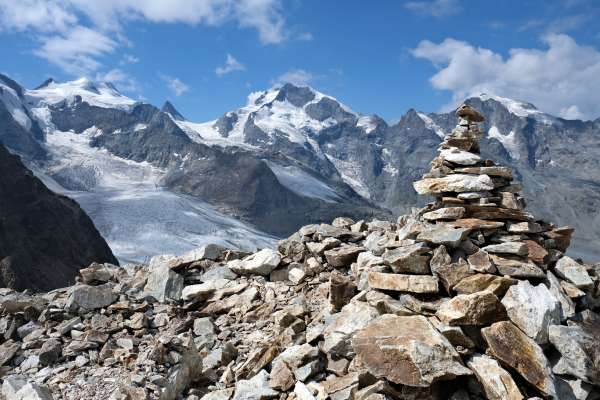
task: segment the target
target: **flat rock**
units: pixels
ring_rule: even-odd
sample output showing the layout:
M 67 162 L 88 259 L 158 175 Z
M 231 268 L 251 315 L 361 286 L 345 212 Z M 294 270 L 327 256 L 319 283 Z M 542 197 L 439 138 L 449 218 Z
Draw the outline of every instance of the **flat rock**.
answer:
M 431 250 L 422 243 L 416 243 L 414 244 L 405 246 L 401 246 L 394 249 L 388 250 L 383 254 L 383 259 L 386 265 L 390 266 L 394 272 L 399 273 L 428 274 L 430 273 L 429 262 L 430 256 L 426 254 Z
M 12 339 L 0 344 L 0 367 L 8 363 L 17 353 L 21 346 L 21 344 L 17 342 L 12 341 Z
M 563 256 L 556 264 L 555 271 L 558 276 L 569 281 L 577 287 L 583 289 L 591 288 L 593 286 L 593 282 L 586 269 L 585 266 L 581 265 L 571 258 L 567 256 Z
M 458 168 L 454 170 L 457 173 L 472 174 L 481 175 L 483 174 L 491 176 L 497 176 L 512 179 L 512 169 L 508 167 L 498 166 L 492 166 L 488 167 L 472 167 Z
M 455 228 L 451 225 L 442 223 L 442 224 L 429 225 L 426 230 L 419 233 L 416 240 L 424 241 L 439 245 L 444 245 L 450 247 L 457 247 L 466 237 L 471 230 L 468 228 Z
M 543 229 L 540 224 L 530 221 L 524 221 L 526 222 L 510 223 L 507 224 L 507 228 L 508 232 L 515 233 L 539 233 L 543 231 Z
M 422 217 L 426 220 L 430 221 L 443 220 L 453 220 L 460 219 L 464 215 L 465 211 L 464 207 L 446 207 L 431 211 L 423 214 Z
M 487 291 L 483 291 L 474 293 L 458 295 L 446 302 L 442 304 L 436 315 L 441 321 L 449 325 L 486 325 L 506 318 L 506 313 L 502 304 L 498 298 L 491 292 Z
M 494 253 L 511 254 L 519 256 L 528 256 L 528 248 L 527 244 L 520 242 L 504 242 L 504 243 L 489 245 L 481 249 L 489 253 Z
M 447 224 L 453 227 L 460 228 L 481 229 L 491 229 L 502 228 L 506 223 L 499 221 L 492 221 L 483 219 L 473 218 L 463 218 L 457 220 L 448 222 Z
M 510 374 L 500 366 L 498 362 L 492 358 L 486 355 L 476 354 L 471 357 L 467 362 L 467 366 L 472 370 L 483 388 L 488 399 L 493 400 L 520 400 L 524 398 Z
M 439 290 L 438 278 L 427 275 L 408 275 L 389 273 L 369 272 L 368 278 L 369 286 L 375 289 L 396 291 L 416 293 L 437 293 Z
M 488 346 L 487 352 L 507 366 L 519 373 L 523 378 L 535 387 L 544 395 L 550 397 L 556 397 L 556 391 L 554 383 L 554 377 L 547 359 L 540 346 L 536 343 L 511 322 L 507 321 L 501 321 L 481 330 L 481 333 Z
M 524 240 L 523 243 L 527 244 L 528 252 L 528 258 L 538 264 L 543 264 L 545 261 L 549 253 L 544 247 L 532 240 Z
M 379 378 L 385 378 L 397 384 L 420 387 L 426 387 L 437 381 L 453 379 L 460 376 L 473 374 L 462 363 L 459 355 L 446 338 L 438 332 L 424 316 L 405 316 L 383 315 L 370 323 L 353 336 L 352 345 L 360 365 L 364 365 L 370 373 Z
M 481 157 L 479 155 L 466 151 L 455 148 L 441 150 L 440 155 L 444 160 L 451 162 L 455 164 L 464 165 L 473 165 L 481 161 Z
M 510 255 L 503 256 L 492 254 L 490 256 L 497 269 L 500 274 L 518 278 L 542 278 L 546 275 L 543 270 L 533 263 L 522 259 L 516 256 L 508 256 Z
M 518 280 L 513 278 L 500 276 L 489 274 L 475 274 L 464 278 L 452 287 L 456 293 L 463 294 L 468 294 L 486 290 L 491 292 L 500 297 L 504 296 L 504 295 L 510 286 L 517 284 Z
M 461 259 L 457 262 L 448 264 L 431 265 L 432 272 L 443 284 L 447 292 L 451 292 L 458 283 L 467 277 L 476 273 L 471 270 L 467 262 Z
M 360 246 L 351 245 L 347 245 L 341 247 L 325 251 L 324 255 L 328 263 L 334 267 L 338 268 L 350 266 L 356 260 L 358 255 L 366 249 Z
M 571 375 L 591 384 L 600 385 L 600 342 L 598 339 L 600 336 L 600 323 L 598 321 L 585 324 L 574 324 L 569 326 L 555 325 L 549 327 L 549 340 L 560 353 L 561 357 L 553 368 L 554 373 L 562 375 Z
M 544 284 L 534 286 L 528 281 L 524 280 L 510 287 L 501 302 L 504 306 L 511 321 L 525 333 L 539 344 L 546 344 L 548 341 L 548 326 L 560 323 L 560 304 Z
M 281 260 L 280 255 L 275 251 L 271 249 L 263 249 L 241 260 L 234 260 L 229 262 L 228 266 L 232 271 L 241 275 L 261 275 L 265 276 L 270 274 L 279 264 Z
M 446 192 L 468 192 L 493 190 L 494 186 L 490 177 L 486 175 L 453 174 L 442 178 L 427 178 L 414 182 L 413 186 L 417 192 L 422 195 L 440 194 Z

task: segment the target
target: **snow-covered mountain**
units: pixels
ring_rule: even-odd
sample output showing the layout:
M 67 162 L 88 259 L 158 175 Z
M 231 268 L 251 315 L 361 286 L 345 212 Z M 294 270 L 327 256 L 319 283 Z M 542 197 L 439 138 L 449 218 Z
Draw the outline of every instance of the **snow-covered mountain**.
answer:
M 250 94 L 247 104 L 208 122 L 188 121 L 169 101 L 160 109 L 125 97 L 109 84 L 94 83 L 84 79 L 65 83 L 47 82 L 36 90 L 26 90 L 7 78 L 1 79 L 0 121 L 8 121 L 0 131 L 0 138 L 15 152 L 27 155 L 39 175 L 60 185 L 62 191 L 79 200 L 122 259 L 137 260 L 157 252 L 180 252 L 205 240 L 229 240 L 242 247 L 272 243 L 274 236 L 284 236 L 305 223 L 323 221 L 342 214 L 357 218 L 404 213 L 420 202 L 411 184 L 424 173 L 440 142 L 456 123 L 454 113 L 427 113 L 409 110 L 398 123 L 390 126 L 380 117 L 361 115 L 334 98 L 313 89 L 289 84 Z M 600 237 L 600 180 L 595 173 L 600 165 L 600 121 L 568 121 L 541 112 L 531 104 L 489 95 L 483 95 L 466 100 L 486 115 L 483 153 L 514 167 L 519 178 L 525 182 L 527 199 L 547 218 L 564 224 L 574 222 L 577 228 L 575 248 L 581 254 L 600 254 L 595 244 Z

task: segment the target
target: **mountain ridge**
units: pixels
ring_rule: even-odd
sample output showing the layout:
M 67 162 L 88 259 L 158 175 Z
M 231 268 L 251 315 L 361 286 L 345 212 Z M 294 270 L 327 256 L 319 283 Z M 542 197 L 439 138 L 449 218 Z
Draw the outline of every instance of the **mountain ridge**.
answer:
M 67 132 L 71 130 L 77 135 L 93 130 L 89 135 L 89 147 L 138 163 L 148 163 L 166 171 L 158 185 L 169 191 L 198 198 L 271 234 L 285 236 L 306 222 L 323 221 L 345 211 L 353 218 L 377 215 L 384 217 L 407 212 L 411 207 L 422 205 L 411 185 L 427 168 L 426 160 L 431 159 L 442 139 L 457 122 L 452 113 L 426 113 L 410 109 L 396 124 L 389 124 L 379 117 L 359 114 L 333 97 L 312 89 L 289 84 L 250 94 L 246 105 L 223 114 L 215 120 L 198 123 L 176 117 L 149 104 L 132 100 L 104 84 L 83 80 L 59 84 L 52 82 L 46 90 L 26 91 L 25 96 L 33 102 L 32 113 L 46 117 L 41 121 L 47 138 L 51 138 L 55 131 Z M 557 215 L 556 221 L 575 221 L 578 229 L 575 243 L 588 243 L 582 247 L 591 248 L 600 237 L 600 228 L 594 228 L 594 207 L 600 206 L 599 181 L 585 169 L 600 167 L 595 159 L 600 157 L 600 148 L 595 144 L 600 128 L 597 121 L 564 120 L 543 113 L 530 104 L 496 96 L 484 95 L 467 99 L 467 103 L 481 109 L 488 119 L 484 125 L 486 134 L 482 142 L 482 153 L 491 158 L 498 158 L 515 168 L 517 176 L 525 180 L 530 191 L 526 195 L 545 217 Z M 560 188 L 560 192 L 544 189 L 552 184 Z M 63 170 L 73 170 L 64 161 Z M 243 172 L 251 164 L 253 173 Z M 252 188 L 248 195 L 242 187 Z M 232 164 L 229 159 L 242 159 Z

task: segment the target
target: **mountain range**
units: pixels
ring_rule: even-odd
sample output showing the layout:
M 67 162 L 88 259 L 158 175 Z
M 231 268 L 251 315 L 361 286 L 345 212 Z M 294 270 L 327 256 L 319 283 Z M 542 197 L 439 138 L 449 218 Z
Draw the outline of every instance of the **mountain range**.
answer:
M 456 125 L 455 113 L 426 113 L 410 110 L 392 125 L 377 116 L 362 115 L 334 98 L 313 89 L 288 84 L 249 94 L 247 104 L 212 121 L 201 123 L 189 121 L 169 101 L 161 108 L 124 96 L 110 83 L 98 83 L 85 79 L 61 83 L 49 80 L 31 91 L 5 76 L 0 76 L 0 141 L 23 158 L 26 164 L 50 189 L 79 201 L 121 262 L 141 262 L 158 253 L 179 253 L 209 242 L 246 249 L 268 246 L 307 223 L 328 221 L 342 214 L 354 218 L 391 218 L 422 204 L 411 184 L 425 172 L 443 137 Z M 516 179 L 524 183 L 526 199 L 540 217 L 576 227 L 572 254 L 588 258 L 600 257 L 600 176 L 600 119 L 593 121 L 566 120 L 547 114 L 524 102 L 483 94 L 465 101 L 485 114 L 482 155 L 514 168 Z

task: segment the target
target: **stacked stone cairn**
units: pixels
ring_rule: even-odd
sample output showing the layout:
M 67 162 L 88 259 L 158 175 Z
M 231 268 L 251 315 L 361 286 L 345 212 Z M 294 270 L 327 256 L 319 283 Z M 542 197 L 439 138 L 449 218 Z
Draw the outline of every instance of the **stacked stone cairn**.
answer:
M 250 254 L 209 245 L 180 256 L 157 256 L 147 265 L 114 266 L 94 264 L 81 271 L 79 281 L 70 287 L 37 294 L 0 289 L 0 375 L 2 400 L 97 399 L 279 400 L 494 399 L 532 399 L 591 400 L 600 398 L 600 265 L 584 264 L 565 255 L 573 230 L 541 222 L 526 212 L 510 170 L 481 157 L 478 146 L 480 114 L 465 105 L 458 110 L 459 124 L 443 143 L 429 173 L 413 185 L 420 194 L 435 196 L 437 201 L 394 222 L 374 220 L 369 222 L 338 218 L 330 224 L 307 225 L 278 245 L 277 251 L 266 249 Z

